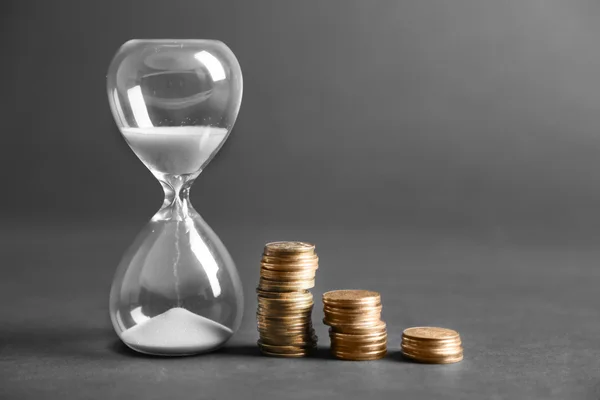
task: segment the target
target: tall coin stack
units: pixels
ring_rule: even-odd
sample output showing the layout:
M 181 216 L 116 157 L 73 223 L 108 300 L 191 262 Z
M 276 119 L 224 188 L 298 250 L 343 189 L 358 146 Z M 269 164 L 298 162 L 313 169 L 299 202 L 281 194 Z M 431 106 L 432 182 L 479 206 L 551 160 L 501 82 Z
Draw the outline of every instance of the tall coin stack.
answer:
M 425 363 L 440 364 L 446 364 L 458 362 L 463 359 L 463 350 L 460 335 L 456 331 L 449 329 L 433 327 L 415 327 L 404 330 L 402 338 L 402 352 L 404 356 L 412 360 Z
M 315 286 L 315 273 L 318 268 L 318 258 L 315 252 L 315 246 L 311 244 L 302 242 L 273 242 L 265 245 L 264 251 L 261 262 L 260 279 L 257 290 L 258 298 L 257 325 L 260 336 L 258 345 L 262 353 L 269 356 L 288 357 L 304 357 L 317 347 L 317 339 L 312 324 L 313 295 L 308 291 Z
M 324 323 L 330 326 L 331 352 L 338 359 L 358 361 L 363 360 L 376 360 L 384 357 L 387 352 L 387 337 L 386 324 L 381 319 L 382 304 L 380 294 L 376 292 L 363 290 L 338 290 L 328 292 L 323 295 L 324 311 Z

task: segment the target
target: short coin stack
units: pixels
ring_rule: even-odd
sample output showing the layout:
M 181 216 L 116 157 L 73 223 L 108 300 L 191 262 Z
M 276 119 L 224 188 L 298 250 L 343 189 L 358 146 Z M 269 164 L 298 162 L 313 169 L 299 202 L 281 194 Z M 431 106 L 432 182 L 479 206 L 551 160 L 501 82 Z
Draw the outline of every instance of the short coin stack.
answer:
M 363 290 L 337 290 L 328 292 L 323 295 L 324 311 L 324 323 L 330 326 L 331 352 L 338 359 L 358 361 L 363 360 L 376 360 L 384 357 L 387 352 L 387 337 L 386 324 L 380 319 L 382 306 L 380 293 Z
M 317 339 L 312 324 L 313 295 L 307 290 L 315 286 L 315 273 L 318 268 L 318 258 L 315 252 L 315 246 L 311 244 L 302 242 L 273 242 L 265 245 L 264 251 L 261 262 L 260 279 L 257 290 L 258 298 L 257 324 L 260 337 L 258 345 L 262 353 L 269 356 L 288 357 L 304 357 L 317 347 Z
M 460 335 L 456 331 L 444 328 L 430 327 L 415 327 L 404 330 L 402 338 L 402 351 L 404 356 L 412 360 L 425 363 L 440 364 L 446 364 L 458 362 L 463 359 L 463 350 L 461 343 Z

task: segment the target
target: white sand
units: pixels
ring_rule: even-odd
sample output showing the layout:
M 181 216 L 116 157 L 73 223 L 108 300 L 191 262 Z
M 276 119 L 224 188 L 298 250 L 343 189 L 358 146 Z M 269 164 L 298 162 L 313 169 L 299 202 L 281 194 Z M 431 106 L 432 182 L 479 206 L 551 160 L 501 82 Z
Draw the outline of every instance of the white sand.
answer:
M 146 165 L 151 170 L 166 174 L 180 175 L 198 172 L 203 167 L 227 136 L 228 129 L 202 126 L 183 126 L 179 127 L 124 128 L 120 130 L 132 149 Z
M 123 332 L 121 338 L 127 345 L 140 352 L 159 355 L 177 355 L 194 354 L 209 351 L 219 347 L 223 344 L 233 335 L 233 331 L 222 325 L 204 317 L 200 316 L 180 307 L 176 307 L 145 321 Z

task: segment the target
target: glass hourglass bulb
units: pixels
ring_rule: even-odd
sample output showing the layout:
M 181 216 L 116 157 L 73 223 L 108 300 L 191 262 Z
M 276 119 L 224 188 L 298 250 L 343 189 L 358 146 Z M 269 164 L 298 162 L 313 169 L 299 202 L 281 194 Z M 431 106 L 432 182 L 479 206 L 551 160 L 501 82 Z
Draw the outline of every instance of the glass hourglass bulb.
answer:
M 212 351 L 223 345 L 239 327 L 243 310 L 243 292 L 235 265 L 225 246 L 192 206 L 189 199 L 190 187 L 195 179 L 218 151 L 231 131 L 240 107 L 243 85 L 240 65 L 231 50 L 221 42 L 209 40 L 132 40 L 122 45 L 111 63 L 107 77 L 108 98 L 115 121 L 129 146 L 159 181 L 165 191 L 165 199 L 161 208 L 143 229 L 123 257 L 113 281 L 110 297 L 110 313 L 113 326 L 123 342 L 136 351 L 157 355 L 188 355 Z

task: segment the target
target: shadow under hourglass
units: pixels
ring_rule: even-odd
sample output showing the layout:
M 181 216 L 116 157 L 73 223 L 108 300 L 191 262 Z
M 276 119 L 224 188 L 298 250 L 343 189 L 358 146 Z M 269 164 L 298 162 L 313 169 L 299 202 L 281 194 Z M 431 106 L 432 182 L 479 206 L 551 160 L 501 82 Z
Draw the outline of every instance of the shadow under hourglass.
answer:
M 261 353 L 256 345 L 234 345 L 232 346 L 227 346 L 212 352 L 208 353 L 193 355 L 188 357 L 216 356 L 221 357 L 221 356 L 262 357 Z M 109 350 L 123 356 L 137 358 L 153 358 L 170 359 L 168 358 L 176 359 L 182 357 L 167 357 L 140 353 L 130 348 L 121 341 L 116 339 L 109 347 Z M 184 358 L 188 358 L 185 355 Z
M 256 344 L 232 344 L 234 345 L 225 346 L 213 352 L 209 353 L 196 355 L 196 357 L 208 356 L 223 357 L 238 357 L 269 358 L 279 358 L 277 357 L 268 357 L 262 354 Z M 172 358 L 170 357 L 159 356 L 140 353 L 131 349 L 121 341 L 117 339 L 112 342 L 108 347 L 108 350 L 122 356 L 137 358 Z M 335 358 L 332 357 L 328 348 L 320 347 L 304 359 L 317 359 L 332 360 Z M 171 357 L 175 359 L 180 357 Z
M 110 343 L 107 347 L 108 350 L 119 355 L 124 356 L 136 358 L 164 358 L 166 357 L 155 356 L 138 352 L 130 348 L 126 345 L 119 339 L 116 339 Z

